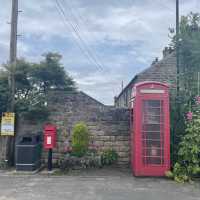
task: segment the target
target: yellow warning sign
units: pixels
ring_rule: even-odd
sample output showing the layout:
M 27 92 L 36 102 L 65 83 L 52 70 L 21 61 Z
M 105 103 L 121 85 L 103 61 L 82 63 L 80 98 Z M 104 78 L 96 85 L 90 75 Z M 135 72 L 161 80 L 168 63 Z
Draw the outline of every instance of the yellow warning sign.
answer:
M 2 114 L 1 127 L 1 136 L 14 136 L 15 134 L 15 113 L 7 112 L 6 112 Z

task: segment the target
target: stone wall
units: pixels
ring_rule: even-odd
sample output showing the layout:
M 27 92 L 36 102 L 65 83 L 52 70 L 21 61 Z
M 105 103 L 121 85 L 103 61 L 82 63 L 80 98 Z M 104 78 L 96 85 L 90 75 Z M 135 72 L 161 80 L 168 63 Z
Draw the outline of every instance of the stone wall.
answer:
M 91 137 L 91 142 L 97 146 L 99 150 L 110 148 L 114 149 L 118 152 L 119 156 L 118 164 L 128 164 L 130 159 L 129 156 L 130 151 L 129 138 L 129 111 L 126 109 L 118 109 L 114 107 L 110 106 L 106 106 L 99 102 L 82 92 L 70 93 L 66 93 L 63 91 L 54 91 L 49 94 L 48 105 L 51 111 L 51 115 L 49 119 L 50 122 L 56 124 L 58 130 L 57 147 L 54 151 L 53 157 L 54 161 L 58 161 L 64 150 L 64 142 L 70 139 L 74 125 L 79 122 L 84 122 L 87 124 Z M 34 132 L 42 130 L 44 124 L 36 124 L 24 121 L 20 123 L 18 133 L 21 134 Z M 47 156 L 45 152 L 45 157 Z

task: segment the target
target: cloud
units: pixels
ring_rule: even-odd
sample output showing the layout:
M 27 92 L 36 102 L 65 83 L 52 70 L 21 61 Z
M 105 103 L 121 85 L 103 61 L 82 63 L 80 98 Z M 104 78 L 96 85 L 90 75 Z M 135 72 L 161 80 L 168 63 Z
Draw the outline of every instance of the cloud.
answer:
M 63 22 L 59 12 L 57 10 L 55 0 L 30 0 L 28 1 L 20 1 L 19 8 L 23 12 L 19 14 L 19 21 L 18 32 L 23 36 L 18 39 L 18 56 L 27 58 L 32 61 L 39 61 L 42 54 L 49 51 L 60 52 L 63 56 L 62 62 L 66 69 L 73 77 L 77 82 L 80 89 L 86 92 L 104 103 L 109 104 L 113 103 L 113 97 L 120 92 L 122 79 L 125 85 L 132 79 L 134 75 L 150 65 L 154 57 L 162 57 L 162 49 L 169 44 L 168 27 L 175 27 L 175 0 L 125 0 L 121 1 L 113 0 L 58 0 L 66 14 L 66 21 Z M 11 1 L 0 0 L 0 5 L 4 5 L 4 9 L 0 11 L 0 63 L 7 62 L 9 55 L 9 36 L 10 27 L 6 22 L 10 20 Z M 182 14 L 187 14 L 191 11 L 199 11 L 200 5 L 197 0 L 181 0 L 180 10 Z M 74 28 L 79 36 L 73 32 Z M 81 42 L 78 36 L 82 37 Z M 102 66 L 101 70 L 98 65 Z

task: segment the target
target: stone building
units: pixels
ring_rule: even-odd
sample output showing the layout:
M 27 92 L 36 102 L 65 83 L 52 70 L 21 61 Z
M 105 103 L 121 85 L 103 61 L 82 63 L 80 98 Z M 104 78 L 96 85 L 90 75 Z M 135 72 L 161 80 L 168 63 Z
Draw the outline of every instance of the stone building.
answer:
M 158 61 L 157 57 L 152 63 L 151 66 L 135 76 L 117 97 L 115 97 L 115 106 L 118 107 L 129 107 L 129 105 L 132 93 L 132 90 L 135 84 L 139 82 L 148 81 L 155 81 L 169 84 L 170 88 L 171 88 L 171 92 L 173 92 L 173 89 L 176 88 L 176 57 L 174 51 L 170 48 L 166 47 L 163 51 L 163 56 L 162 60 Z

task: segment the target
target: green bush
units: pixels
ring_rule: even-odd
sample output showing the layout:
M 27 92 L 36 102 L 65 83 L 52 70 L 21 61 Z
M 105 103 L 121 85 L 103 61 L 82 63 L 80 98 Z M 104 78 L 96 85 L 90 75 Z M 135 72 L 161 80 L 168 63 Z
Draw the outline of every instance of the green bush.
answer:
M 103 166 L 104 165 L 110 165 L 114 163 L 118 160 L 118 155 L 116 151 L 112 149 L 107 149 L 103 151 L 101 157 Z
M 187 115 L 185 134 L 181 141 L 179 145 L 178 152 L 178 159 L 173 168 L 173 176 L 175 181 L 180 182 L 185 182 L 190 180 L 195 176 L 200 176 L 200 124 L 200 97 L 196 97 L 196 104 L 192 107 L 192 111 L 188 112 Z
M 99 155 L 86 155 L 82 157 L 78 157 L 72 156 L 68 154 L 64 158 L 60 160 L 60 167 L 61 171 L 69 171 L 71 169 L 77 169 L 96 168 L 100 168 L 102 167 L 101 158 Z
M 166 171 L 165 174 L 165 176 L 171 179 L 175 178 L 174 177 L 173 172 L 171 171 Z
M 0 169 L 7 169 L 8 167 L 8 163 L 4 160 L 0 160 Z
M 87 150 L 88 150 L 89 140 L 89 132 L 87 127 L 85 123 L 81 122 L 81 123 L 76 124 L 74 128 L 73 127 L 72 142 L 72 153 L 74 156 L 81 157 L 86 154 Z

